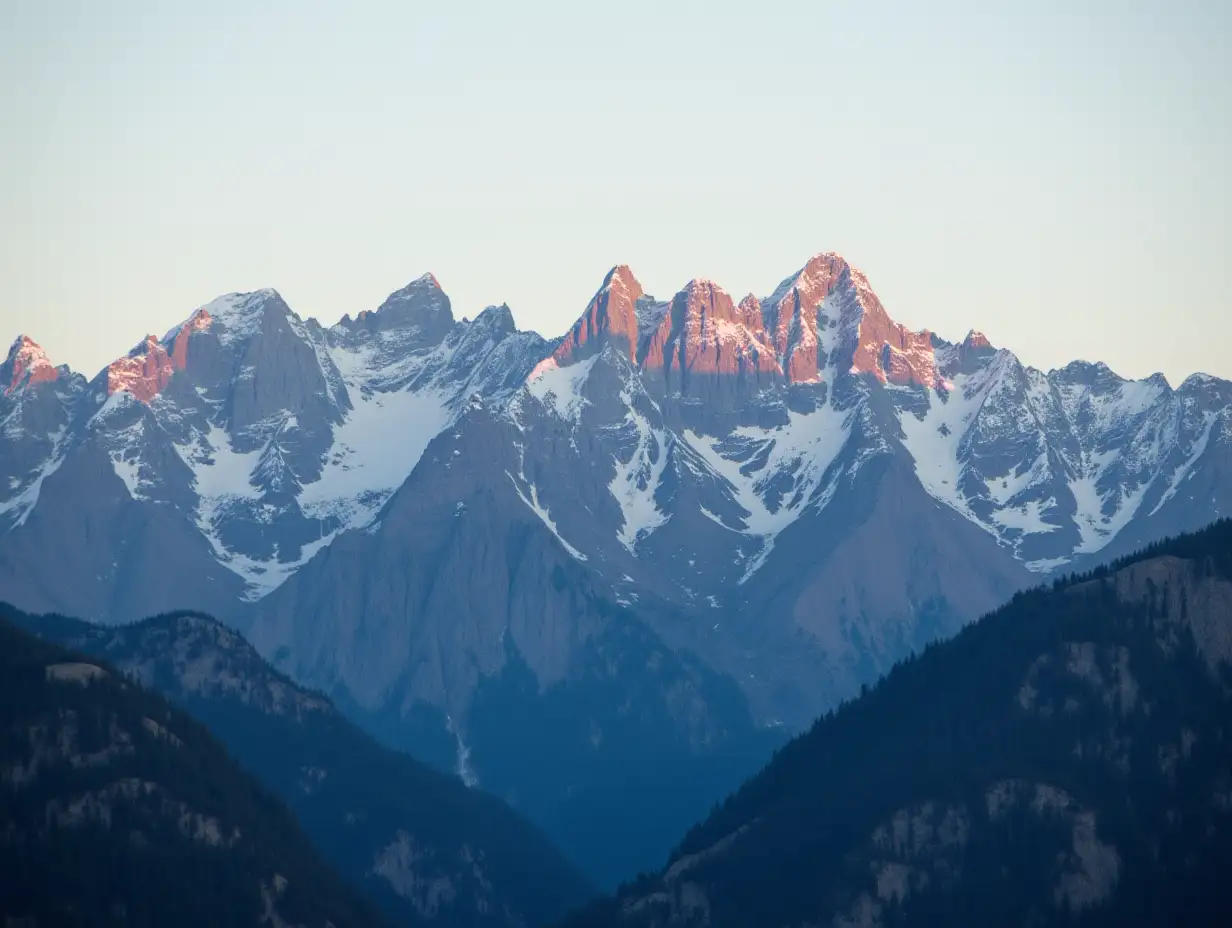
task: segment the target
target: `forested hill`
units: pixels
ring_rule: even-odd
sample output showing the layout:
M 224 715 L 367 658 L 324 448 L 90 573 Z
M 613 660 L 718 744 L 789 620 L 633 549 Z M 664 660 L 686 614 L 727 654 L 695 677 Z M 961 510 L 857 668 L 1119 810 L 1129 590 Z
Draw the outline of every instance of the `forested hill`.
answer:
M 231 760 L 220 744 L 199 724 L 107 665 L 38 640 L 0 619 L 0 875 L 0 923 L 38 926 L 161 925 L 192 926 L 244 925 L 365 926 L 381 923 L 378 914 L 320 860 L 288 811 Z
M 876 688 L 824 717 L 685 838 L 665 872 L 640 880 L 570 921 L 569 925 L 855 926 L 930 925 L 1215 925 L 1232 910 L 1232 736 L 1232 520 L 1164 543 L 1103 569 L 1024 593 L 955 637 L 900 665 Z
M 324 695 L 305 689 L 272 668 L 240 634 L 207 616 L 181 611 L 122 626 L 100 626 L 59 616 L 30 616 L 0 605 L 0 614 L 42 637 L 102 659 L 173 701 L 209 727 L 238 762 L 287 803 L 324 858 L 376 903 L 395 924 L 485 928 L 541 925 L 556 920 L 594 895 L 588 882 L 543 833 L 502 801 L 374 741 L 345 718 Z

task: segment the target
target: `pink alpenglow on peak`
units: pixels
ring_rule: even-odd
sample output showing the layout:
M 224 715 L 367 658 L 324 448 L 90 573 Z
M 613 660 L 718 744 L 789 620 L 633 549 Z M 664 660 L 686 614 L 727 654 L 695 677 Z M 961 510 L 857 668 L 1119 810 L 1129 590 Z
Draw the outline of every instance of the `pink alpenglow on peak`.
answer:
M 694 279 L 667 303 L 652 303 L 627 266 L 616 266 L 549 360 L 563 367 L 594 353 L 610 342 L 641 370 L 779 378 L 798 384 L 816 383 L 842 372 L 873 377 L 880 382 L 944 390 L 945 382 L 937 368 L 932 334 L 926 330 L 914 333 L 891 319 L 863 275 L 837 253 L 816 254 L 797 273 L 785 280 L 764 304 L 751 294 L 738 302 L 710 280 Z
M 143 343 L 131 354 L 112 363 L 107 369 L 107 389 L 109 395 L 126 391 L 142 402 L 148 403 L 163 390 L 174 372 L 171 357 L 154 335 L 149 335 Z
M 165 388 L 176 371 L 187 368 L 189 342 L 193 334 L 209 329 L 213 320 L 206 308 L 200 308 L 180 328 L 173 340 L 170 354 L 154 335 L 150 335 L 133 353 L 112 363 L 107 369 L 107 384 L 108 396 L 122 391 L 129 393 L 143 403 L 149 403 Z
M 856 374 L 867 374 L 882 382 L 942 389 L 945 383 L 937 370 L 931 336 L 929 331 L 912 332 L 891 319 L 871 287 L 865 275 L 834 252 L 814 255 L 797 274 L 783 283 L 771 299 L 767 317 L 773 320 L 771 338 L 789 380 L 800 383 L 818 380 L 827 362 Z M 826 358 L 817 318 L 824 305 L 830 314 L 837 314 L 835 357 Z
M 668 369 L 700 374 L 733 375 L 739 374 L 780 376 L 782 372 L 774 351 L 767 339 L 760 305 L 755 298 L 746 298 L 736 305 L 726 291 L 709 280 L 693 280 L 675 296 L 638 360 L 644 370 Z
M 58 378 L 59 374 L 56 368 L 51 362 L 42 348 L 30 338 L 23 335 L 15 341 L 9 353 L 12 370 L 10 381 L 6 386 L 6 393 L 10 394 L 24 386 L 33 386 L 41 383 L 52 382 Z
M 985 350 L 994 348 L 986 336 L 982 333 L 973 329 L 967 335 L 963 343 L 964 347 L 970 349 Z
M 824 253 L 812 257 L 797 274 L 785 281 L 767 301 L 766 316 L 770 322 L 768 335 L 787 379 L 794 383 L 819 382 L 825 359 L 819 356 L 820 336 L 817 319 L 818 310 L 849 270 L 847 263 L 835 253 Z
M 620 265 L 609 271 L 601 287 L 578 320 L 553 354 L 553 358 L 561 367 L 594 353 L 604 341 L 619 342 L 631 361 L 636 363 L 639 332 L 636 304 L 644 295 L 644 291 L 627 265 Z

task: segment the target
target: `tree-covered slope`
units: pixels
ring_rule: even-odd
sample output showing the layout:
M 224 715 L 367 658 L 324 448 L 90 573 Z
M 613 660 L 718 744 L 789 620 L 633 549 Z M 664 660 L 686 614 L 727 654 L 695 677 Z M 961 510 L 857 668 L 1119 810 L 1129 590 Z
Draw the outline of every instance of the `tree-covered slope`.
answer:
M 1022 594 L 952 639 L 898 666 L 880 685 L 820 720 L 687 836 L 662 874 L 646 877 L 569 921 L 568 925 L 858 926 L 925 925 L 1214 925 L 1232 909 L 1227 869 L 1232 859 L 1232 522 L 1158 545 L 1105 569 Z
M 39 640 L 0 619 L 0 903 L 0 922 L 36 926 L 87 925 L 248 925 L 357 926 L 378 924 L 379 915 L 319 859 L 288 810 L 239 767 L 207 730 L 162 698 L 139 687 L 112 667 Z
M 322 854 L 345 876 L 361 888 L 398 924 L 459 926 L 538 925 L 554 920 L 591 897 L 590 885 L 540 831 L 499 800 L 378 743 L 351 724 L 323 696 L 300 687 L 270 667 L 239 634 L 208 617 L 191 613 L 168 614 L 125 626 L 102 627 L 58 616 L 31 616 L 1 609 L 32 631 L 89 654 L 100 656 L 182 707 L 210 727 L 242 765 L 285 800 Z

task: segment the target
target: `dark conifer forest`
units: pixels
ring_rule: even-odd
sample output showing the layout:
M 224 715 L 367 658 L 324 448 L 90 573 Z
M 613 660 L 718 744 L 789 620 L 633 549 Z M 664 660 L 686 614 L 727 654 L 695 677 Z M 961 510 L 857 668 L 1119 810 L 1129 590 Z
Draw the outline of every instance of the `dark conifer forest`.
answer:
M 110 666 L 44 642 L 0 620 L 0 912 L 9 924 L 48 926 L 144 925 L 204 926 L 274 924 L 354 926 L 381 924 L 377 911 L 322 862 L 286 807 L 242 770 L 200 723 L 129 681 Z

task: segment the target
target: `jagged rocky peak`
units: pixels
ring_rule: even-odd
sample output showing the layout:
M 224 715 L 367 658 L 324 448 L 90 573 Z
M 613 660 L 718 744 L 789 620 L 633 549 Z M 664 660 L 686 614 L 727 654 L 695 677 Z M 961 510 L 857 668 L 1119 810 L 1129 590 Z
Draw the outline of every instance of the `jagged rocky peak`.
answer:
M 700 374 L 729 375 L 773 375 L 782 373 L 774 351 L 767 340 L 759 302 L 747 299 L 737 305 L 725 290 L 713 282 L 705 279 L 694 279 L 675 295 L 654 332 L 644 341 L 637 360 L 643 369 L 652 371 L 661 369 Z
M 618 265 L 610 270 L 584 312 L 565 337 L 553 355 L 553 360 L 559 365 L 564 365 L 590 357 L 599 352 L 610 341 L 632 360 L 636 362 L 639 337 L 639 303 L 646 294 L 628 266 Z
M 1102 362 L 1091 362 L 1079 360 L 1071 363 L 1062 368 L 1050 372 L 1048 376 L 1051 381 L 1064 387 L 1081 387 L 1100 394 L 1119 390 L 1127 381 Z
M 512 312 L 506 303 L 498 306 L 488 306 L 481 312 L 471 324 L 480 330 L 494 335 L 499 338 L 516 333 L 517 329 Z
M 968 333 L 963 342 L 961 347 L 970 352 L 995 351 L 994 347 L 985 334 L 972 328 Z
M 766 327 L 787 378 L 794 383 L 821 380 L 827 366 L 836 374 L 847 372 L 872 376 L 880 382 L 942 389 L 944 382 L 938 371 L 931 332 L 912 332 L 891 318 L 872 289 L 865 275 L 836 253 L 828 252 L 813 256 L 800 271 L 783 281 L 764 306 Z
M 1011 363 L 1017 364 L 1018 360 L 1012 353 L 995 347 L 983 333 L 971 329 L 960 344 L 952 344 L 935 336 L 932 339 L 935 363 L 948 392 L 951 385 L 951 379 L 960 374 L 972 374 L 987 367 L 999 358 L 1004 358 Z
M 274 288 L 264 288 L 249 292 L 236 292 L 223 295 L 196 310 L 189 319 L 166 337 L 164 341 L 183 335 L 207 330 L 215 335 L 225 347 L 249 339 L 257 333 L 267 312 L 276 312 L 286 316 L 292 312 L 279 293 Z
M 192 348 L 196 335 L 208 335 L 215 351 L 220 347 L 224 355 L 233 358 L 246 353 L 257 335 L 263 332 L 284 331 L 304 335 L 305 329 L 278 292 L 270 288 L 250 292 L 225 294 L 198 308 L 183 322 L 168 332 L 161 340 L 151 333 L 124 357 L 113 362 L 102 372 L 106 394 L 128 393 L 143 403 L 149 403 L 164 391 L 176 373 L 184 371 L 189 367 L 191 351 L 201 360 L 200 346 Z M 312 322 L 307 328 L 317 328 Z
M 375 311 L 363 311 L 353 320 L 345 315 L 337 327 L 347 332 L 383 333 L 393 330 L 415 330 L 419 338 L 425 341 L 440 342 L 455 324 L 450 301 L 433 274 L 425 273 L 400 289 L 392 292 Z
M 14 342 L 0 371 L 0 380 L 6 394 L 11 394 L 23 388 L 32 387 L 41 383 L 54 382 L 59 378 L 60 372 L 52 363 L 40 345 L 25 335 L 21 335 Z
M 880 382 L 943 389 L 945 382 L 939 371 L 931 332 L 912 332 L 891 319 L 864 275 L 836 253 L 826 252 L 811 257 L 801 269 L 783 281 L 764 303 L 751 294 L 737 303 L 724 289 L 708 279 L 693 279 L 669 301 L 661 304 L 648 297 L 627 266 L 613 267 L 581 317 L 558 346 L 552 360 L 561 366 L 590 357 L 611 342 L 641 369 L 778 378 L 791 383 L 814 383 L 846 373 L 870 375 Z
M 187 353 L 186 338 L 178 335 L 173 350 L 170 354 L 156 336 L 149 335 L 126 356 L 111 363 L 105 371 L 107 392 L 109 396 L 122 392 L 130 394 L 143 403 L 149 403 L 166 387 L 176 370 L 182 370 L 186 364 Z
M 107 396 L 126 391 L 141 402 L 148 403 L 163 391 L 176 372 L 185 370 L 188 366 L 189 344 L 193 334 L 211 329 L 218 321 L 224 327 L 228 318 L 216 305 L 220 300 L 194 311 L 190 318 L 167 334 L 161 341 L 153 334 L 149 335 L 125 356 L 111 363 L 105 370 Z

